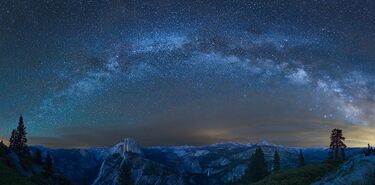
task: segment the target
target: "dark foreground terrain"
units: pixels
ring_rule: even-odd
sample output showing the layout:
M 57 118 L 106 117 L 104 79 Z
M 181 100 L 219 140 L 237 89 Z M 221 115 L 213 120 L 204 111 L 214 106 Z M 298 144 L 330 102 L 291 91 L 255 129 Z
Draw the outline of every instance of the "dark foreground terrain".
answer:
M 250 159 L 256 149 L 260 147 L 263 151 L 269 171 L 272 172 L 272 163 L 274 152 L 279 151 L 281 170 L 270 174 L 262 180 L 253 184 L 257 185 L 294 185 L 312 184 L 316 185 L 325 184 L 371 184 L 375 173 L 375 157 L 371 156 L 365 157 L 361 148 L 351 148 L 346 151 L 349 160 L 342 162 L 327 161 L 329 149 L 325 148 L 297 148 L 285 147 L 264 142 L 253 144 L 225 143 L 205 146 L 149 147 L 142 147 L 135 141 L 131 139 L 125 139 L 124 141 L 110 148 L 70 149 L 51 149 L 39 146 L 31 147 L 31 157 L 39 150 L 44 158 L 49 153 L 52 157 L 54 173 L 60 179 L 52 182 L 56 184 L 66 184 L 83 185 L 90 184 L 97 185 L 122 184 L 126 182 L 138 185 L 227 185 L 243 185 L 252 184 L 245 179 Z M 43 166 L 31 161 L 28 168 L 23 167 L 22 160 L 18 161 L 2 150 L 0 168 L 0 184 L 14 185 L 33 184 L 37 185 L 52 183 L 43 174 Z M 299 168 L 298 160 L 300 151 L 303 152 L 306 165 Z M 124 176 L 124 169 L 129 170 Z

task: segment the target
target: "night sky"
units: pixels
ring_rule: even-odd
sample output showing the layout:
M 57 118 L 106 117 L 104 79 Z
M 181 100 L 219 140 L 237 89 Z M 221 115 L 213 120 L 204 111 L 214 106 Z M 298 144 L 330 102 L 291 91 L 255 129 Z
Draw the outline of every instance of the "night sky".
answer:
M 375 141 L 375 0 L 337 0 L 275 1 L 271 0 L 195 1 L 170 0 L 166 1 L 116 0 L 0 0 L 0 136 L 8 140 L 12 128 L 16 127 L 20 113 L 24 116 L 30 143 L 56 147 L 75 147 L 110 146 L 119 142 L 125 137 L 135 138 L 143 145 L 198 145 L 231 141 L 253 143 L 262 140 L 289 146 L 327 146 L 330 130 L 334 128 L 342 128 L 349 146 L 364 146 Z

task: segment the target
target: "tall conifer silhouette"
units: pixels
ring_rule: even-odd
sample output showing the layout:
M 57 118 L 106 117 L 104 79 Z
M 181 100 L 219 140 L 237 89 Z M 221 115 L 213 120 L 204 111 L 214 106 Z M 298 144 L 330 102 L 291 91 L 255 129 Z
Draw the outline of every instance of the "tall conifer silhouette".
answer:
M 344 152 L 343 150 L 347 147 L 344 143 L 345 137 L 343 137 L 342 130 L 336 128 L 331 131 L 330 142 L 330 148 L 334 153 L 334 159 L 343 159 L 344 157 Z
M 277 150 L 275 150 L 273 162 L 273 171 L 275 172 L 280 170 L 281 169 L 280 162 L 280 158 L 279 154 Z
M 27 134 L 26 129 L 22 115 L 21 115 L 19 119 L 18 125 L 16 129 L 12 130 L 12 132 L 9 142 L 10 140 L 10 144 L 9 146 L 10 150 L 11 150 L 18 154 L 24 155 L 28 154 L 29 151 L 27 145 L 27 140 L 26 136 Z

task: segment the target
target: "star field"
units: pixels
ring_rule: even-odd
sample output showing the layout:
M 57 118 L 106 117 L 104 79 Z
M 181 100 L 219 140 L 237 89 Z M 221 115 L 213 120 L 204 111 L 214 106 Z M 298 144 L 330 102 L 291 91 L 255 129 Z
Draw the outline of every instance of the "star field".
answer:
M 20 113 L 24 115 L 32 143 L 58 147 L 97 146 L 111 145 L 126 137 L 134 137 L 146 145 L 204 144 L 229 141 L 252 142 L 265 139 L 275 143 L 296 146 L 319 146 L 325 141 L 330 129 L 338 127 L 342 128 L 352 146 L 363 145 L 375 140 L 375 54 L 375 3 L 371 1 L 327 1 L 323 0 L 307 1 L 142 1 L 101 0 L 97 1 L 40 1 L 0 1 L 0 110 L 1 136 L 7 138 Z

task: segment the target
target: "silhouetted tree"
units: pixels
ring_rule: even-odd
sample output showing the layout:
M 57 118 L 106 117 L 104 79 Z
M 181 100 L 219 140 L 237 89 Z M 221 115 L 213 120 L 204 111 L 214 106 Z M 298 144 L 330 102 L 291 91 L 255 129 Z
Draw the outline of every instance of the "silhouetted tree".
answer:
M 332 150 L 331 150 L 329 151 L 328 152 L 328 160 L 333 160 L 334 159 L 334 155 Z
M 86 177 L 84 177 L 83 181 L 82 179 L 82 184 L 80 185 L 90 185 L 91 184 L 88 178 Z
M 250 164 L 248 170 L 248 177 L 251 182 L 255 182 L 260 180 L 264 178 L 264 177 L 268 175 L 267 163 L 266 162 L 263 151 L 259 146 L 255 151 L 255 153 L 251 156 L 250 160 Z
M 274 153 L 273 164 L 273 171 L 275 172 L 280 170 L 281 169 L 280 162 L 280 158 L 279 154 L 277 150 L 276 149 Z
M 367 153 L 366 151 L 365 155 L 370 155 L 372 151 L 372 146 L 371 148 L 370 144 L 371 143 L 367 144 Z
M 15 152 L 15 153 L 23 155 L 27 155 L 28 153 L 27 141 L 26 134 L 27 134 L 26 129 L 22 115 L 21 115 L 19 119 L 19 122 L 17 128 L 13 130 L 9 141 L 10 143 L 9 148 L 10 150 Z
M 35 151 L 35 155 L 34 159 L 35 157 L 35 162 L 38 164 L 42 164 L 42 154 L 40 149 L 36 149 Z
M 373 147 L 372 148 L 370 144 L 368 144 L 368 148 L 364 151 L 364 153 L 366 156 L 373 155 L 375 154 L 375 149 Z
M 123 164 L 121 168 L 119 179 L 119 184 L 122 185 L 133 185 L 131 175 L 131 169 L 127 164 Z
M 334 128 L 331 132 L 330 141 L 331 139 L 330 145 L 330 149 L 334 151 L 334 159 L 344 158 L 343 157 L 341 152 L 341 157 L 339 153 L 339 152 L 344 150 L 347 146 L 344 143 L 345 137 L 343 137 L 342 130 Z
M 50 154 L 51 153 L 48 153 L 45 160 L 44 169 L 44 176 L 48 178 L 53 177 L 54 173 L 53 166 L 52 158 Z
M 344 150 L 342 147 L 341 152 L 341 154 L 342 160 L 346 160 L 345 148 Z
M 16 149 L 17 143 L 16 144 L 17 140 L 16 142 L 17 133 L 16 129 L 13 129 L 11 135 L 10 139 L 9 140 L 9 149 L 13 151 Z
M 1 138 L 0 145 L 0 157 L 3 153 L 4 154 L 8 152 L 8 148 L 4 143 L 2 139 Z
M 62 185 L 74 185 L 68 180 L 70 179 L 68 179 L 64 176 L 59 176 L 58 181 L 59 183 L 57 184 Z
M 305 161 L 304 156 L 302 150 L 300 150 L 299 155 L 299 165 L 297 166 L 301 167 L 305 165 Z
M 24 121 L 22 115 L 21 115 L 19 119 L 19 123 L 18 123 L 16 139 L 17 143 L 16 152 L 18 152 L 20 154 L 24 154 L 28 153 L 27 142 L 26 133 L 27 135 L 25 124 L 24 126 Z

